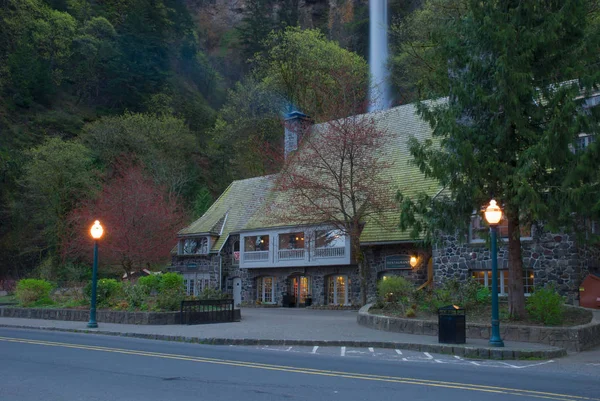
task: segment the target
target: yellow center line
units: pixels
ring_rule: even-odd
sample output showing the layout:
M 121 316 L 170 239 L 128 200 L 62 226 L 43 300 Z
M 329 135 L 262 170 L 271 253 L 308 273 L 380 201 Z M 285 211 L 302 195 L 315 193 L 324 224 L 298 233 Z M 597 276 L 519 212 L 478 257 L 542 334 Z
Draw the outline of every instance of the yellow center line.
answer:
M 0 337 L 0 341 L 37 345 L 59 347 L 104 352 L 159 358 L 239 367 L 295 373 L 354 379 L 404 384 L 409 384 L 433 387 L 437 387 L 521 396 L 527 396 L 537 398 L 566 401 L 600 401 L 600 399 L 571 395 L 512 388 L 495 386 L 491 386 L 454 382 L 401 377 L 366 374 L 296 367 L 281 365 L 277 365 L 221 359 L 142 351 L 88 345 L 4 337 Z

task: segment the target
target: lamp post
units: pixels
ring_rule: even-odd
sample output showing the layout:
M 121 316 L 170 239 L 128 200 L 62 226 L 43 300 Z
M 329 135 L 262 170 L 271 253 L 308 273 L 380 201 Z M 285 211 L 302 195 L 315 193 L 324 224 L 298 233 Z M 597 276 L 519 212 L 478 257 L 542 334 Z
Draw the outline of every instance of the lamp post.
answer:
M 102 237 L 103 233 L 103 228 L 97 219 L 90 230 L 91 235 L 94 240 L 93 268 L 92 277 L 92 289 L 91 298 L 90 315 L 90 319 L 87 325 L 88 328 L 97 328 L 98 326 L 96 319 L 96 304 L 97 282 L 98 253 L 98 240 Z
M 497 257 L 497 226 L 502 217 L 502 211 L 493 198 L 485 211 L 485 218 L 490 227 L 491 239 L 492 280 L 492 288 L 491 292 L 492 296 L 492 314 L 491 323 L 492 327 L 491 336 L 489 343 L 491 346 L 502 347 L 504 346 L 499 330 L 499 319 L 498 296 L 498 280 Z

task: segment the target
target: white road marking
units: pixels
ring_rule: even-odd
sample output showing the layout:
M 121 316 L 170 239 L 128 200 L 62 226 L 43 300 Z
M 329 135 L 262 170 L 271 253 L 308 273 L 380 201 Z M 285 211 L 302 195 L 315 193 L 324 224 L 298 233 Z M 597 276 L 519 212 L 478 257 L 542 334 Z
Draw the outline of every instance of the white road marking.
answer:
M 316 354 L 319 347 L 320 346 L 314 346 L 311 353 L 314 354 Z
M 374 348 L 372 347 L 370 347 L 368 348 L 371 353 L 374 353 Z
M 432 355 L 430 353 L 426 352 L 424 352 L 424 354 L 427 358 L 428 359 L 433 359 Z
M 459 360 L 463 360 L 462 359 L 460 356 L 456 355 L 454 355 L 454 359 L 455 358 Z
M 435 362 L 438 363 L 444 363 L 442 360 L 436 359 L 435 358 Z
M 520 369 L 536 366 L 544 365 L 547 364 L 555 362 L 552 360 L 548 360 L 550 361 L 546 361 L 534 364 L 528 365 L 518 366 L 514 366 L 515 368 Z
M 288 352 L 291 351 L 293 347 L 289 347 L 285 350 Z
M 469 361 L 470 363 L 477 366 L 481 366 L 479 363 L 471 361 Z
M 346 348 L 347 347 L 343 346 L 341 348 L 341 356 L 344 357 L 346 352 Z
M 398 355 L 402 355 L 402 351 L 397 349 L 395 350 Z

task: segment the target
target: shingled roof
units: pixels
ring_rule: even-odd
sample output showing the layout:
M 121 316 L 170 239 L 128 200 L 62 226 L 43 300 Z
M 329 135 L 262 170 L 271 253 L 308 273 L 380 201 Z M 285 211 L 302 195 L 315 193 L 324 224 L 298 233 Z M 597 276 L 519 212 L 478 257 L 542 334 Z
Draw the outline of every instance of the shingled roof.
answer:
M 232 182 L 228 187 L 206 212 L 203 216 L 187 227 L 179 231 L 178 235 L 182 237 L 192 235 L 215 235 L 219 237 L 213 246 L 211 251 L 219 251 L 222 247 L 230 233 L 244 229 L 248 221 L 263 203 L 272 188 L 275 176 L 271 175 L 241 180 Z
M 265 217 L 268 205 L 277 195 L 272 187 L 277 176 L 272 175 L 244 180 L 234 181 L 221 196 L 201 218 L 186 228 L 179 232 L 180 236 L 195 234 L 206 234 L 221 235 L 213 248 L 214 251 L 219 250 L 225 241 L 229 233 L 252 229 L 260 229 L 294 225 L 293 222 L 279 221 L 275 222 Z M 378 128 L 388 133 L 389 137 L 379 156 L 392 163 L 391 167 L 385 171 L 386 181 L 392 183 L 392 193 L 401 190 L 404 195 L 410 196 L 422 192 L 433 195 L 440 190 L 440 186 L 436 181 L 425 178 L 418 168 L 409 163 L 412 158 L 407 145 L 408 140 L 412 135 L 420 141 L 431 137 L 431 128 L 416 113 L 416 105 L 410 104 L 370 114 Z M 361 244 L 412 241 L 408 232 L 398 230 L 399 218 L 399 210 L 390 210 L 375 218 L 371 218 L 366 222 L 361 237 Z M 217 233 L 220 221 L 222 221 L 222 231 Z M 316 125 L 313 129 L 318 130 L 320 126 Z

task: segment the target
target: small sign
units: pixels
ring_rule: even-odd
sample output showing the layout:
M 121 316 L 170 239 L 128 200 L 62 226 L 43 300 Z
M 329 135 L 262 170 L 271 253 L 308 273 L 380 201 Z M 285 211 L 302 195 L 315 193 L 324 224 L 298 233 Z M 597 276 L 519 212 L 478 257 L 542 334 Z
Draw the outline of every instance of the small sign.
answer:
M 239 261 L 240 259 L 240 253 L 239 251 L 235 251 L 233 252 L 234 258 L 235 261 Z
M 410 255 L 393 255 L 385 257 L 385 270 L 402 269 L 411 269 L 410 262 Z

